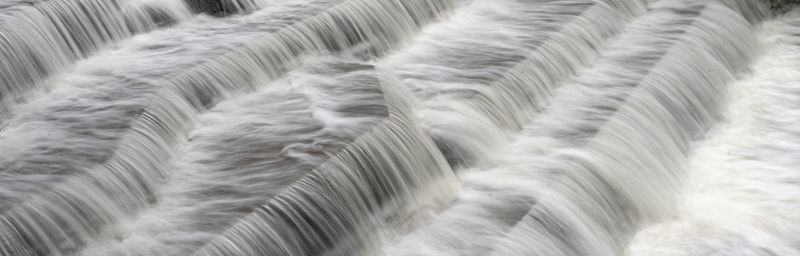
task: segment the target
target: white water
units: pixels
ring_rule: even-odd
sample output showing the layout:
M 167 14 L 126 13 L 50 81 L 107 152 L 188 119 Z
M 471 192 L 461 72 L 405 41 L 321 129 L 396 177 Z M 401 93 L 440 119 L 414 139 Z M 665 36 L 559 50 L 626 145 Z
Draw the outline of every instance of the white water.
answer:
M 729 87 L 730 102 L 724 113 L 727 120 L 713 130 L 705 140 L 697 143 L 688 168 L 688 179 L 673 217 L 640 230 L 628 250 L 628 255 L 798 255 L 800 240 L 800 193 L 797 155 L 800 150 L 798 127 L 800 103 L 800 36 L 797 32 L 800 24 L 800 13 L 796 11 L 774 21 L 765 22 L 760 29 L 759 36 L 763 53 L 753 65 L 753 71 Z
M 794 255 L 800 253 L 796 166 L 797 95 L 800 11 L 773 20 L 762 2 L 747 0 L 289 0 L 162 1 L 26 0 L 0 3 L 0 52 L 3 59 L 0 89 L 0 250 L 5 255 L 668 255 Z
M 189 19 L 190 14 L 187 6 L 181 0 L 90 1 L 68 0 L 55 0 L 51 1 L 18 1 L 10 2 L 0 10 L 0 55 L 4 60 L 0 64 L 0 81 L 3 85 L 0 89 L 0 118 L 6 119 L 8 114 L 16 111 L 14 104 L 25 101 L 31 97 L 25 95 L 44 89 L 42 85 L 49 77 L 65 72 L 73 62 L 91 55 L 98 50 L 137 34 Z

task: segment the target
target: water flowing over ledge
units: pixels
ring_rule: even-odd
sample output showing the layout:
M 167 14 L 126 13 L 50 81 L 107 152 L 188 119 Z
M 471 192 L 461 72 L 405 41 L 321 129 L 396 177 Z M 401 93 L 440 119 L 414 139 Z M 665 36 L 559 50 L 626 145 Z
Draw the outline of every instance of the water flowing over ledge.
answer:
M 15 111 L 13 104 L 25 101 L 28 93 L 35 89 L 49 77 L 65 71 L 75 61 L 86 57 L 114 42 L 167 25 L 188 19 L 190 14 L 183 2 L 179 0 L 156 1 L 142 0 L 131 1 L 103 0 L 90 1 L 68 0 L 50 0 L 9 6 L 0 10 L 0 56 L 4 60 L 0 64 L 0 81 L 3 85 L 0 89 L 0 125 L 4 125 L 9 113 Z
M 753 65 L 753 72 L 732 84 L 728 90 L 731 103 L 723 112 L 726 120 L 711 132 L 707 139 L 695 146 L 696 153 L 690 158 L 687 185 L 681 192 L 686 199 L 678 206 L 676 217 L 648 226 L 638 232 L 633 242 L 628 248 L 630 255 L 688 255 L 690 251 L 724 254 L 754 254 L 791 255 L 798 254 L 797 237 L 789 234 L 797 230 L 798 221 L 795 213 L 799 206 L 796 199 L 800 188 L 794 185 L 798 178 L 796 170 L 797 158 L 792 157 L 798 150 L 796 131 L 798 95 L 797 85 L 800 78 L 797 67 L 800 62 L 797 28 L 800 21 L 800 14 L 796 11 L 778 19 L 764 23 L 758 33 L 764 53 Z
M 135 89 L 140 90 L 150 86 L 153 96 L 128 103 L 116 110 L 112 107 L 109 114 L 125 114 L 113 125 L 97 123 L 100 127 L 87 127 L 85 132 L 96 141 L 78 139 L 77 144 L 101 144 L 115 151 L 113 155 L 100 151 L 77 163 L 74 169 L 62 167 L 55 174 L 53 169 L 39 189 L 31 184 L 42 184 L 42 174 L 26 173 L 24 165 L 17 167 L 19 175 L 30 177 L 28 182 L 19 185 L 18 190 L 34 190 L 21 193 L 11 187 L 3 217 L 13 227 L 3 228 L 4 232 L 20 232 L 6 237 L 22 237 L 45 252 L 72 251 L 101 231 L 105 225 L 118 221 L 126 213 L 146 205 L 152 198 L 153 189 L 168 172 L 166 164 L 175 154 L 174 147 L 190 128 L 193 113 L 212 104 L 220 97 L 239 91 L 248 90 L 262 81 L 278 76 L 297 63 L 301 55 L 324 51 L 343 51 L 357 45 L 367 46 L 358 51 L 378 54 L 399 42 L 401 38 L 437 16 L 443 10 L 456 2 L 430 1 L 407 1 L 402 3 L 391 1 L 348 1 L 336 5 L 324 12 L 266 35 L 256 35 L 250 39 L 254 42 L 172 75 L 161 81 L 147 81 Z M 355 17 L 347 15 L 355 10 L 372 10 L 372 15 Z M 382 18 L 388 18 L 383 14 L 391 14 L 395 22 L 383 22 L 388 27 L 374 27 Z M 82 112 L 94 109 L 71 106 L 70 111 Z M 104 133 L 119 137 L 93 138 L 95 133 Z M 33 150 L 49 150 L 49 145 L 45 144 Z M 98 161 L 97 166 L 88 165 L 83 161 Z M 87 153 L 74 149 L 80 158 Z M 115 97 L 102 95 L 111 92 L 101 91 L 100 97 Z M 66 204 L 50 204 L 54 202 L 70 202 Z M 50 223 L 66 223 L 54 226 Z M 39 140 L 35 134 L 31 139 Z M 42 233 L 40 229 L 51 229 Z M 22 159 L 31 156 L 23 154 Z M 34 165 L 43 163 L 31 161 Z
M 692 255 L 700 253 L 790 255 L 799 252 L 795 196 L 800 189 L 793 174 L 796 136 L 792 98 L 796 91 L 797 11 L 774 15 L 766 1 L 734 0 L 151 0 L 120 1 L 76 0 L 16 0 L 0 4 L 0 219 L 0 253 L 7 255 Z

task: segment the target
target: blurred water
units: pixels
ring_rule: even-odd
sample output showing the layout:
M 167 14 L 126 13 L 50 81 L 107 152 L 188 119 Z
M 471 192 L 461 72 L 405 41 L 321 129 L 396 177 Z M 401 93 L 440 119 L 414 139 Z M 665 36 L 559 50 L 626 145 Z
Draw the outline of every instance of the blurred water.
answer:
M 798 139 L 797 135 L 798 89 L 800 58 L 800 34 L 796 33 L 800 22 L 800 12 L 795 11 L 777 19 L 763 23 L 758 33 L 763 53 L 754 64 L 752 72 L 747 74 L 740 80 L 731 84 L 729 90 L 731 104 L 724 109 L 725 120 L 708 135 L 708 139 L 696 145 L 687 170 L 688 178 L 686 187 L 680 192 L 683 199 L 673 217 L 641 229 L 628 249 L 628 255 L 800 255 L 800 241 L 796 235 L 800 227 L 797 213 L 800 209 L 797 166 Z
M 748 0 L 380 0 L 181 1 L 16 0 L 0 3 L 0 228 L 0 252 L 5 255 L 671 255 L 792 255 L 800 253 L 796 176 L 796 101 L 799 11 L 773 18 L 765 4 Z

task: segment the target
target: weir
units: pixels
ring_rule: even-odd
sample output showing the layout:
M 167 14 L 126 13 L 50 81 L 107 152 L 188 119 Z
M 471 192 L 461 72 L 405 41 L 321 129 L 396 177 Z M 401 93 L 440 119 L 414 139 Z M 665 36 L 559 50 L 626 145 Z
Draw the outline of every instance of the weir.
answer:
M 174 145 L 190 129 L 193 113 L 209 106 L 220 97 L 233 93 L 250 90 L 259 82 L 280 76 L 285 70 L 294 66 L 302 55 L 347 49 L 358 44 L 367 45 L 366 52 L 380 54 L 412 33 L 422 25 L 435 19 L 445 10 L 455 6 L 456 1 L 434 1 L 422 0 L 398 2 L 387 0 L 383 1 L 347 1 L 333 7 L 322 13 L 268 35 L 252 38 L 253 43 L 229 52 L 163 80 L 147 82 L 159 85 L 154 97 L 146 100 L 145 109 L 121 109 L 127 116 L 138 117 L 132 121 L 121 119 L 119 125 L 107 128 L 130 130 L 122 137 L 111 141 L 115 147 L 114 154 L 97 166 L 89 166 L 67 171 L 80 173 L 41 190 L 21 195 L 20 203 L 11 203 L 2 215 L 13 228 L 7 226 L 0 231 L 20 233 L 5 235 L 9 237 L 23 236 L 41 253 L 56 254 L 73 251 L 100 232 L 106 225 L 147 204 L 152 198 L 152 191 L 168 172 L 164 167 L 174 154 Z M 370 15 L 354 17 L 349 14 L 357 10 L 371 10 Z M 393 22 L 380 22 L 388 17 Z M 49 202 L 69 202 L 65 204 L 53 204 Z M 50 229 L 46 233 L 40 229 Z
M 419 47 L 391 56 L 386 66 L 393 70 L 421 97 L 426 106 L 420 115 L 427 128 L 431 130 L 436 142 L 453 165 L 469 165 L 479 161 L 482 155 L 493 148 L 492 144 L 502 139 L 503 135 L 488 136 L 493 134 L 517 131 L 522 123 L 547 104 L 547 99 L 551 92 L 581 68 L 591 63 L 608 39 L 618 33 L 625 21 L 644 12 L 645 1 L 554 1 L 520 6 L 507 2 L 508 13 L 497 12 L 496 27 L 486 26 L 486 22 L 462 25 L 461 29 L 477 38 L 494 38 L 499 41 L 465 41 L 459 38 L 418 42 Z M 494 52 L 515 52 L 521 55 L 505 56 Z M 464 134 L 471 134 L 476 140 L 462 140 Z M 519 16 L 518 20 L 508 20 L 505 16 Z M 481 4 L 475 4 L 476 10 L 481 8 Z M 422 69 L 438 71 L 433 73 Z M 480 31 L 486 28 L 494 30 Z
M 421 129 L 410 113 L 414 105 L 413 96 L 399 88 L 397 82 L 381 81 L 380 85 L 387 97 L 388 116 L 367 134 L 360 137 L 332 159 L 318 167 L 311 173 L 231 228 L 220 237 L 198 251 L 195 255 L 333 255 L 350 255 L 374 252 L 380 247 L 381 238 L 372 232 L 408 221 L 418 209 L 440 201 L 451 201 L 457 187 L 454 174 L 432 141 Z M 415 170 L 412 174 L 406 170 Z
M 184 3 L 179 0 L 153 1 L 139 0 L 130 1 L 105 0 L 53 0 L 14 5 L 0 10 L 0 56 L 3 60 L 0 64 L 0 125 L 6 124 L 9 113 L 15 111 L 13 105 L 24 101 L 29 97 L 25 95 L 38 88 L 48 77 L 66 71 L 73 62 L 84 58 L 113 43 L 157 28 L 188 19 L 190 14 Z
M 255 93 L 223 102 L 198 117 L 200 123 L 192 134 L 179 163 L 175 164 L 176 171 L 167 178 L 168 187 L 156 195 L 155 204 L 135 218 L 137 225 L 119 232 L 125 237 L 142 236 L 157 230 L 156 243 L 143 243 L 134 238 L 121 241 L 108 240 L 88 246 L 86 250 L 94 253 L 115 254 L 122 252 L 144 255 L 165 252 L 172 254 L 189 254 L 231 226 L 237 221 L 296 182 L 388 116 L 388 104 L 406 100 L 405 95 L 382 89 L 380 74 L 370 66 L 330 59 L 321 61 L 311 60 L 285 78 L 272 83 Z M 163 216 L 171 220 L 168 225 L 150 222 L 153 216 Z M 250 135 L 242 137 L 231 131 L 248 131 Z M 209 161 L 207 156 L 212 156 L 216 160 Z M 336 101 L 331 99 L 349 99 L 345 101 Z
M 676 199 L 669 196 L 679 187 L 691 142 L 703 137 L 706 131 L 718 121 L 720 106 L 724 101 L 725 85 L 734 79 L 734 74 L 746 68 L 749 60 L 756 52 L 754 37 L 744 38 L 729 36 L 753 30 L 747 21 L 730 10 L 714 3 L 709 3 L 703 12 L 705 18 L 698 21 L 693 29 L 687 32 L 686 48 L 674 48 L 664 56 L 626 101 L 581 151 L 566 151 L 563 157 L 569 166 L 547 194 L 538 198 L 530 211 L 495 249 L 496 255 L 525 255 L 530 252 L 546 250 L 553 255 L 585 255 L 591 253 L 602 255 L 619 255 L 625 247 L 627 239 L 640 224 L 660 219 L 669 214 Z M 532 245 L 522 242 L 534 238 L 543 242 Z M 616 147 L 610 151 L 610 145 L 625 145 Z M 698 58 L 686 63 L 686 58 Z
M 0 255 L 300 255 L 638 255 L 666 248 L 680 255 L 695 252 L 790 254 L 797 251 L 791 195 L 800 193 L 792 174 L 797 133 L 791 132 L 796 78 L 792 67 L 797 12 L 771 13 L 766 2 L 746 0 L 135 0 L 11 0 L 0 3 L 0 178 Z M 738 211 L 717 221 L 698 202 Z M 728 85 L 751 72 L 758 80 Z M 719 137 L 719 133 L 745 138 L 740 144 Z M 722 195 L 704 187 L 737 192 Z M 773 176 L 758 178 L 750 169 Z M 718 162 L 702 165 L 707 156 Z M 662 240 L 673 234 L 687 238 Z M 741 246 L 721 246 L 735 240 Z
M 651 224 L 641 229 L 626 250 L 633 255 L 645 255 L 660 251 L 704 251 L 721 254 L 751 253 L 756 254 L 791 255 L 799 252 L 791 244 L 798 239 L 793 236 L 788 236 L 783 232 L 793 232 L 797 217 L 794 213 L 798 206 L 797 202 L 784 199 L 796 197 L 800 189 L 783 181 L 795 179 L 798 174 L 793 170 L 798 160 L 788 156 L 798 151 L 798 140 L 792 139 L 798 119 L 798 82 L 800 78 L 800 71 L 791 67 L 800 63 L 800 36 L 795 32 L 800 20 L 800 12 L 795 11 L 761 24 L 757 35 L 763 52 L 752 66 L 752 72 L 746 74 L 727 88 L 730 102 L 722 111 L 725 121 L 712 131 L 706 139 L 695 144 L 687 169 L 687 185 L 679 192 L 686 202 L 677 206 L 678 211 L 686 213 L 664 222 Z M 714 232 L 698 232 L 697 225 Z M 737 221 L 735 226 L 724 224 L 731 220 Z M 766 218 L 773 220 L 768 223 L 760 221 Z M 742 229 L 753 230 L 745 233 L 737 231 Z M 709 204 L 709 199 L 716 203 Z
M 319 13 L 341 1 L 333 0 L 293 0 L 271 5 L 275 7 L 244 17 L 234 17 L 227 19 L 215 19 L 207 17 L 199 17 L 178 26 L 155 31 L 121 42 L 117 48 L 103 51 L 75 64 L 74 69 L 59 76 L 54 76 L 44 85 L 50 92 L 30 97 L 29 102 L 12 106 L 19 111 L 10 113 L 9 129 L 13 128 L 15 121 L 32 112 L 41 111 L 42 106 L 51 107 L 65 98 L 76 96 L 87 91 L 100 91 L 102 87 L 110 91 L 135 91 L 152 86 L 152 80 L 167 78 L 208 60 L 225 54 L 233 49 L 246 45 L 255 33 L 271 33 Z M 135 94 L 132 96 L 141 97 L 149 95 L 143 92 L 144 95 Z M 218 47 L 207 47 L 213 43 Z M 135 86 L 139 88 L 129 89 Z
M 715 38 L 697 32 L 697 23 L 708 19 L 709 14 L 701 15 L 704 5 L 699 3 L 695 6 L 687 5 L 678 8 L 665 4 L 653 6 L 649 14 L 626 26 L 621 35 L 613 40 L 595 65 L 584 70 L 577 78 L 558 89 L 551 104 L 524 126 L 522 133 L 512 138 L 514 142 L 504 146 L 504 150 L 489 156 L 489 162 L 498 167 L 465 173 L 462 182 L 466 187 L 463 194 L 470 196 L 453 204 L 428 226 L 409 236 L 399 239 L 396 245 L 388 248 L 389 254 L 406 255 L 416 255 L 415 251 L 429 250 L 436 254 L 455 254 L 428 244 L 433 240 L 438 244 L 462 244 L 462 253 L 478 255 L 494 251 L 490 242 L 505 236 L 506 231 L 526 215 L 527 211 L 552 184 L 560 181 L 554 173 L 567 172 L 572 167 L 547 152 L 559 152 L 583 147 L 585 140 L 593 138 L 596 133 L 626 100 L 631 91 L 635 90 L 655 70 L 654 66 L 663 58 L 688 47 L 690 41 L 699 39 L 713 44 Z M 515 182 L 507 182 L 501 179 L 492 179 L 493 176 L 514 178 Z M 539 248 L 554 254 L 559 254 L 554 248 Z M 498 211 L 506 213 L 502 215 L 491 214 Z M 665 30 L 652 30 L 654 26 Z M 465 235 L 471 232 L 476 235 Z

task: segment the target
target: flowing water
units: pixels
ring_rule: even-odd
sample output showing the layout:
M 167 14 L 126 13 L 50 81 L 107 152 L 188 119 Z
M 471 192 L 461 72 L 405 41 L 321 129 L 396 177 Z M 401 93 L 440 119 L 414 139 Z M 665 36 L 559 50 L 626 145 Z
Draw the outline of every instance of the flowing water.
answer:
M 0 255 L 564 255 L 800 255 L 800 165 L 795 154 L 800 153 L 800 9 L 779 15 L 771 13 L 767 1 L 743 0 L 57 0 L 0 0 Z

